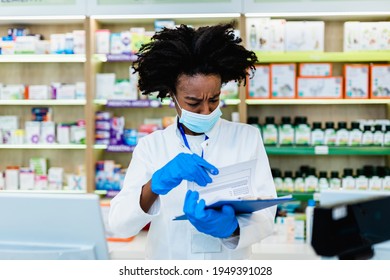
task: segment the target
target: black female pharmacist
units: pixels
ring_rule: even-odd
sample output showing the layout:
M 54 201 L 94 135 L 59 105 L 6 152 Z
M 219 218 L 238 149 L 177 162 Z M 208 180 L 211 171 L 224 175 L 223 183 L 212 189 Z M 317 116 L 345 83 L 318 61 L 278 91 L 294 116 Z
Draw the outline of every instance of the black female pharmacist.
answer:
M 221 119 L 220 100 L 221 86 L 230 81 L 244 82 L 250 71 L 254 73 L 257 56 L 240 45 L 241 39 L 235 36 L 233 27 L 230 23 L 194 29 L 185 25 L 172 29 L 164 29 L 153 36 L 152 41 L 141 48 L 138 59 L 134 66 L 135 72 L 139 73 L 139 88 L 144 95 L 157 92 L 159 98 L 170 97 L 174 101 L 177 114 L 176 122 L 163 130 L 157 131 L 140 139 L 134 151 L 125 179 L 123 189 L 112 201 L 109 219 L 110 227 L 117 235 L 130 237 L 137 234 L 147 223 L 152 222 L 147 236 L 146 257 L 151 259 L 250 259 L 251 245 L 261 240 L 272 233 L 276 207 L 262 210 L 252 214 L 236 215 L 232 207 L 226 206 L 220 211 L 204 209 L 204 201 L 199 199 L 198 192 L 187 191 L 188 180 L 206 187 L 212 180 L 212 175 L 218 174 L 218 168 L 250 160 L 256 159 L 255 186 L 255 196 L 277 197 L 268 161 L 259 130 L 247 124 L 235 123 Z M 180 215 L 184 212 L 189 219 L 182 221 L 172 221 L 173 217 Z

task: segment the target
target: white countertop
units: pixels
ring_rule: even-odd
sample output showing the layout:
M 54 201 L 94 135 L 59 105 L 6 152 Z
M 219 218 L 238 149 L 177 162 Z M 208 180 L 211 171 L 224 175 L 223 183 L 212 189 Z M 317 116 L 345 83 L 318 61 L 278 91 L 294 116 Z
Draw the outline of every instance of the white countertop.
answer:
M 311 246 L 303 242 L 294 241 L 290 242 L 279 242 L 276 236 L 272 236 L 253 246 L 253 253 L 252 258 L 255 259 L 282 260 L 298 260 L 321 259 L 315 253 Z M 109 242 L 108 245 L 111 259 L 121 260 L 134 259 L 145 259 L 146 231 L 142 231 L 130 242 Z

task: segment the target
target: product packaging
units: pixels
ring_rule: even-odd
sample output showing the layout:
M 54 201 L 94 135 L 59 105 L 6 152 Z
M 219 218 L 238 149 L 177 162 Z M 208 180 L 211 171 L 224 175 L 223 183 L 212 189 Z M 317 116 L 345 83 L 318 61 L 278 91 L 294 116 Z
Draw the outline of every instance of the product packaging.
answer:
M 20 189 L 23 190 L 33 190 L 34 188 L 34 180 L 35 176 L 34 171 L 27 167 L 22 167 L 21 169 L 20 167 L 20 172 L 19 176 L 20 182 Z
M 26 139 L 26 143 L 29 144 L 37 144 L 40 142 L 40 138 L 41 122 L 39 121 L 26 121 L 25 123 Z
M 31 158 L 30 161 L 30 169 L 34 171 L 36 175 L 47 175 L 47 159 L 45 158 L 37 157 L 35 158 Z
M 56 137 L 55 136 L 55 123 L 51 121 L 47 121 L 49 122 L 41 122 L 41 128 L 40 139 L 42 144 L 54 144 L 55 142 Z
M 332 64 L 330 63 L 300 63 L 299 66 L 299 76 L 302 77 L 325 77 L 332 76 Z
M 284 51 L 285 34 L 285 30 L 286 20 L 282 19 L 256 18 L 248 18 L 246 22 L 246 28 L 247 32 L 246 36 L 247 40 L 247 45 L 251 49 L 255 51 Z
M 49 86 L 45 85 L 32 85 L 28 86 L 28 99 L 34 100 L 38 100 L 43 99 L 43 100 L 52 98 L 51 97 L 51 92 Z
M 373 98 L 390 98 L 390 64 L 386 64 L 382 65 L 371 65 L 371 69 L 370 90 L 370 97 Z
M 361 40 L 361 50 L 365 51 L 370 50 L 378 50 L 379 48 L 379 24 L 376 22 L 360 22 Z
M 342 77 L 298 77 L 297 80 L 298 98 L 343 98 L 342 89 L 343 89 L 342 84 Z
M 96 30 L 95 34 L 96 44 L 96 53 L 99 54 L 109 54 L 110 52 L 110 30 L 106 29 L 99 29 L 101 30 Z
M 324 51 L 324 41 L 325 25 L 323 21 L 287 21 L 285 27 L 285 51 Z
M 239 88 L 237 82 L 233 81 L 230 81 L 225 84 L 222 85 L 221 90 L 220 98 L 221 100 L 232 99 L 237 99 L 238 97 L 238 92 Z
M 248 79 L 247 96 L 248 99 L 255 99 L 270 98 L 270 66 L 266 65 L 257 65 L 256 67 L 256 71 L 252 79 Z
M 344 22 L 344 35 L 343 48 L 344 52 L 361 50 L 362 32 L 361 34 L 360 23 L 361 22 L 355 21 Z
M 365 64 L 364 65 L 350 64 L 346 64 L 344 67 L 345 89 L 345 98 L 369 98 L 369 65 Z
M 296 75 L 295 64 L 270 64 L 271 90 L 271 98 L 295 98 L 296 86 Z
M 99 73 L 97 74 L 96 75 L 96 99 L 107 99 L 114 94 L 115 86 L 115 81 L 116 77 L 115 73 Z

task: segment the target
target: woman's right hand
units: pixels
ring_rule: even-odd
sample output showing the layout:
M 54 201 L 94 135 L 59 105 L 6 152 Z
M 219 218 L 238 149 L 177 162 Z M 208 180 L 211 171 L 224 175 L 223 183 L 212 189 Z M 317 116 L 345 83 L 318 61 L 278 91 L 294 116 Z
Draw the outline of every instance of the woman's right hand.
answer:
M 151 189 L 153 193 L 160 195 L 164 195 L 177 186 L 184 180 L 194 182 L 201 186 L 206 186 L 207 184 L 212 182 L 212 180 L 208 173 L 216 176 L 219 172 L 217 168 L 206 161 L 202 158 L 195 154 L 180 153 L 160 169 L 153 174 L 151 182 Z

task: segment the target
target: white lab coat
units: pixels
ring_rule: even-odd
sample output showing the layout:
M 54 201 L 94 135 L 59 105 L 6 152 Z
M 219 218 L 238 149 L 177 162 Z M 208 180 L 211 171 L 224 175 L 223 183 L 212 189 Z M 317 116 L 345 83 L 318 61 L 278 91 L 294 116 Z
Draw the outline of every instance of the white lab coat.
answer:
M 136 235 L 144 226 L 151 222 L 147 238 L 146 255 L 148 259 L 245 259 L 250 258 L 251 250 L 251 244 L 258 242 L 272 233 L 276 207 L 265 209 L 252 214 L 237 215 L 241 233 L 239 237 L 220 239 L 199 233 L 188 221 L 172 221 L 173 217 L 183 214 L 183 207 L 185 195 L 187 191 L 187 181 L 183 181 L 180 185 L 173 189 L 166 195 L 160 195 L 147 214 L 140 207 L 140 197 L 142 186 L 150 180 L 154 172 L 161 168 L 178 154 L 191 152 L 184 144 L 182 137 L 175 123 L 163 130 L 157 131 L 140 139 L 134 151 L 133 156 L 126 174 L 123 189 L 111 202 L 111 208 L 109 218 L 110 229 L 119 236 L 127 237 Z M 235 123 L 220 119 L 207 135 L 210 138 L 202 143 L 204 159 L 218 168 L 257 158 L 257 163 L 255 175 L 255 196 L 276 197 L 276 192 L 267 157 L 260 134 L 258 129 L 249 125 L 239 123 Z

